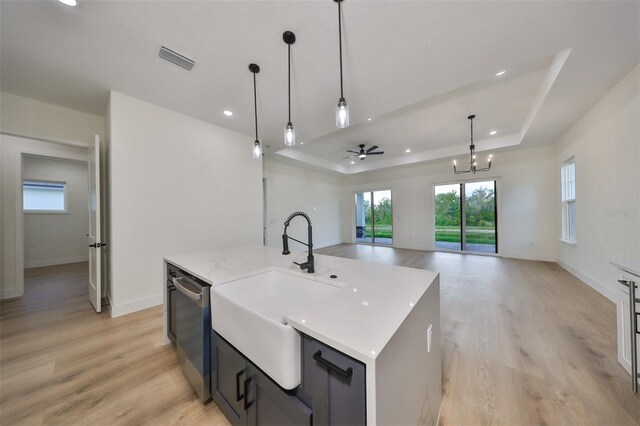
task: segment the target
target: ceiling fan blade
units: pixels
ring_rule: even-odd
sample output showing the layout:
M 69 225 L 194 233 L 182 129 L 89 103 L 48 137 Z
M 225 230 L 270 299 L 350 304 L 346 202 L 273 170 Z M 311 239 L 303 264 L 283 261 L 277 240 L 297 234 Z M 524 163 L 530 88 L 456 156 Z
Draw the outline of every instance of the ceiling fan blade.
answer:
M 367 155 L 368 154 L 372 152 L 373 151 L 379 147 L 375 145 L 366 150 Z
M 351 150 L 346 150 L 346 152 L 348 152 L 353 153 L 357 155 L 361 153 L 359 152 L 358 152 Z
M 381 152 L 370 152 L 366 155 L 379 155 L 384 154 L 384 151 L 379 151 Z

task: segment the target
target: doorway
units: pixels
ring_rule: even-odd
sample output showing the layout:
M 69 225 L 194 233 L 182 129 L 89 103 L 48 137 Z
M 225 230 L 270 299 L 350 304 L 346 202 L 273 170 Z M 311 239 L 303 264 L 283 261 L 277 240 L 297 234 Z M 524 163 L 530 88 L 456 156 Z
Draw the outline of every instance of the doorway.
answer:
M 89 228 L 89 213 L 87 207 L 89 196 L 88 191 L 89 183 L 87 161 L 62 159 L 33 155 L 24 155 L 22 169 L 24 265 L 25 269 L 82 262 L 88 262 L 88 254 L 86 233 Z
M 435 224 L 435 250 L 483 253 L 498 253 L 497 212 L 497 181 L 492 179 L 487 181 L 462 182 L 434 186 Z
M 383 190 L 360 192 L 355 192 L 356 228 L 355 230 L 357 243 L 391 245 L 393 241 L 393 221 L 392 200 L 391 189 Z

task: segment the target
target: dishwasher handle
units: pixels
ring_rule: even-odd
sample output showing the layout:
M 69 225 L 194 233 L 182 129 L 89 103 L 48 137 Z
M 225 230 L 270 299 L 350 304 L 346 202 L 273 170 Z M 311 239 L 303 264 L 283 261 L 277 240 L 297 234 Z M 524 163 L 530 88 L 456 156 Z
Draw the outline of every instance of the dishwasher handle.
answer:
M 202 299 L 202 293 L 197 293 L 193 292 L 185 287 L 179 282 L 182 278 L 182 277 L 177 278 L 173 276 L 172 281 L 173 283 L 178 290 L 186 296 L 195 301 L 198 301 Z

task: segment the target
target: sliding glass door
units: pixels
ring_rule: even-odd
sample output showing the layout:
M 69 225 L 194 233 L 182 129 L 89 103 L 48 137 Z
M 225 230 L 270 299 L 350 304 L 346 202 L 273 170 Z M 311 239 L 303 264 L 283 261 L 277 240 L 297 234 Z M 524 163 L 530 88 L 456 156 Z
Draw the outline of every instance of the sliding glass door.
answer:
M 391 190 L 375 191 L 359 192 L 355 194 L 356 214 L 356 242 L 362 243 L 381 244 L 391 245 L 393 236 Z
M 497 215 L 496 192 L 496 180 L 462 183 L 435 186 L 435 249 L 476 252 L 497 253 Z
M 438 249 L 453 250 L 462 250 L 461 218 L 462 207 L 461 200 L 462 184 L 452 184 L 450 185 L 439 185 L 435 186 L 435 246 Z

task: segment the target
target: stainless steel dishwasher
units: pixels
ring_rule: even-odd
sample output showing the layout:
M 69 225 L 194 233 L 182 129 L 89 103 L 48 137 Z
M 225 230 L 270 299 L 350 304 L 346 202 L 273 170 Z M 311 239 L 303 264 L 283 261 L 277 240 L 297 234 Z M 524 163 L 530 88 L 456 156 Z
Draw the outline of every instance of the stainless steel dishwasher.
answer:
M 193 386 L 202 402 L 208 402 L 211 398 L 210 375 L 210 330 L 211 326 L 210 295 L 210 286 L 195 277 L 191 276 L 176 268 L 172 281 L 177 291 L 174 291 L 172 297 L 175 297 L 176 346 L 178 362 L 187 378 Z

